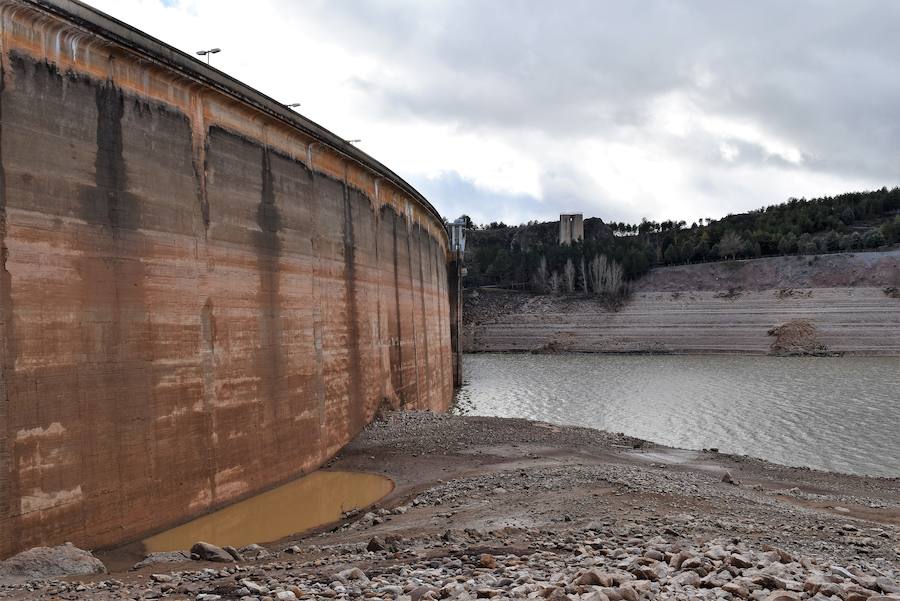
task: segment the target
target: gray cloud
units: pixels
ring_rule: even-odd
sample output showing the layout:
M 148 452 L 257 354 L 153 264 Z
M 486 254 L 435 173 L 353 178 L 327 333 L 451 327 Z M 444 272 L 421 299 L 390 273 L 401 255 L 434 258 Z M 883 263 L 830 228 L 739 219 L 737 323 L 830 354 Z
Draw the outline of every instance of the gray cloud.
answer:
M 315 1 L 268 0 L 246 15 L 244 6 L 180 0 L 183 7 L 235 12 L 229 19 L 249 25 L 276 21 L 308 26 L 367 66 L 344 74 L 344 88 L 327 91 L 352 97 L 354 134 L 367 139 L 364 121 L 397 129 L 437 125 L 468 139 L 497 140 L 520 153 L 509 161 L 533 170 L 541 188 L 526 194 L 497 192 L 503 185 L 491 187 L 489 173 L 451 162 L 455 155 L 424 138 L 415 152 L 451 160 L 440 168 L 404 165 L 402 153 L 377 157 L 420 186 L 443 213 L 483 213 L 485 220 L 547 218 L 560 209 L 577 209 L 609 219 L 686 218 L 721 215 L 781 201 L 790 196 L 811 196 L 900 183 L 900 38 L 895 31 L 900 19 L 900 2 L 889 0 L 641 0 L 628 1 L 458 0 L 381 0 Z M 305 75 L 304 65 L 327 57 L 292 54 L 289 40 L 272 37 L 270 54 L 296 70 L 271 69 L 279 80 L 253 79 L 262 89 L 284 89 L 285 73 L 297 78 L 297 89 L 318 83 Z M 240 73 L 257 75 L 256 64 L 243 66 Z M 341 131 L 342 124 L 324 122 L 325 126 Z M 404 142 L 419 141 L 414 131 Z

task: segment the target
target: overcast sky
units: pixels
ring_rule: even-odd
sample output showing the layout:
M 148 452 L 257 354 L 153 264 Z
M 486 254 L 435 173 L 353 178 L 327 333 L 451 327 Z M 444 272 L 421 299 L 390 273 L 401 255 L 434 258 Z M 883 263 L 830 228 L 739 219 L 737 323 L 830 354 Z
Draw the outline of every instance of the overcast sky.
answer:
M 855 0 L 608 0 L 450 0 L 89 0 L 90 4 L 186 52 L 221 46 L 222 52 L 212 57 L 214 66 L 284 103 L 301 102 L 301 113 L 345 138 L 361 138 L 360 147 L 412 183 L 448 218 L 467 212 L 477 222 L 555 219 L 559 212 L 578 212 L 612 221 L 713 218 L 787 200 L 898 185 L 900 168 L 900 2 Z

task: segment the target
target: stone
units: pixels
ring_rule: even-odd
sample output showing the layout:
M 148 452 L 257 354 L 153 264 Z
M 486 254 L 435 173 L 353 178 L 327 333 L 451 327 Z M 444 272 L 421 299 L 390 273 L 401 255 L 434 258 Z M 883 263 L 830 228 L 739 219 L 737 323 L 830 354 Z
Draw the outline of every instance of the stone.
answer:
M 275 592 L 274 597 L 277 601 L 297 601 L 297 597 L 293 591 L 287 590 Z
M 765 597 L 763 601 L 799 601 L 801 598 L 798 593 L 784 590 L 775 590 Z
M 753 567 L 753 562 L 745 556 L 740 554 L 733 554 L 728 557 L 727 563 L 737 568 L 743 569 Z
M 244 559 L 239 551 L 235 547 L 231 546 L 226 546 L 222 548 L 236 561 L 244 561 Z
M 367 551 L 374 552 L 378 552 L 383 550 L 387 547 L 384 541 L 378 537 L 372 537 L 369 541 L 366 547 Z
M 583 573 L 574 580 L 574 584 L 581 586 L 593 586 L 612 587 L 614 583 L 614 579 L 611 575 L 598 572 L 594 570 L 590 570 Z
M 269 558 L 272 554 L 264 547 L 257 544 L 251 544 L 240 548 L 239 552 L 244 557 L 251 560 Z
M 76 547 L 70 543 L 55 547 L 36 547 L 19 553 L 0 563 L 0 578 L 21 578 L 35 580 L 77 575 L 103 574 L 107 572 L 106 568 L 100 560 L 93 556 L 91 552 Z
M 263 595 L 268 593 L 269 591 L 268 587 L 265 586 L 248 579 L 242 579 L 240 582 L 241 585 L 248 590 L 251 594 L 256 595 Z
M 409 591 L 409 595 L 410 601 L 418 601 L 430 593 L 433 589 L 427 586 L 418 586 Z
M 680 551 L 672 557 L 669 563 L 670 567 L 676 570 L 682 569 L 683 563 L 688 560 L 693 558 L 692 554 L 686 551 Z
M 494 556 L 487 553 L 485 553 L 480 556 L 479 561 L 479 565 L 484 568 L 491 569 L 495 569 L 497 566 L 497 562 Z
M 897 582 L 885 577 L 878 577 L 875 582 L 877 586 L 883 593 L 888 594 L 893 594 L 900 593 L 900 586 Z
M 196 543 L 191 547 L 190 551 L 192 559 L 197 559 L 205 561 L 228 563 L 235 561 L 233 556 L 224 549 L 212 544 L 201 541 Z
M 364 582 L 368 582 L 369 580 L 365 573 L 360 569 L 356 567 L 351 567 L 340 572 L 336 575 L 336 579 L 342 582 L 346 582 L 352 580 L 358 580 Z
M 723 590 L 735 596 L 745 599 L 750 595 L 749 590 L 744 586 L 738 582 L 732 581 L 727 583 L 722 586 L 722 590 Z
M 730 472 L 725 472 L 725 473 L 722 477 L 721 481 L 725 483 L 733 485 L 737 485 L 737 483 L 733 478 Z
M 657 561 L 665 561 L 665 555 L 657 549 L 648 549 L 644 554 L 644 556 Z
M 146 555 L 144 559 L 132 566 L 131 570 L 139 570 L 145 567 L 162 563 L 176 563 L 185 562 L 190 560 L 190 554 L 186 551 L 176 551 L 172 552 L 159 552 Z
M 695 571 L 687 571 L 680 574 L 674 578 L 674 582 L 682 586 L 691 586 L 699 589 L 701 582 L 701 578 Z

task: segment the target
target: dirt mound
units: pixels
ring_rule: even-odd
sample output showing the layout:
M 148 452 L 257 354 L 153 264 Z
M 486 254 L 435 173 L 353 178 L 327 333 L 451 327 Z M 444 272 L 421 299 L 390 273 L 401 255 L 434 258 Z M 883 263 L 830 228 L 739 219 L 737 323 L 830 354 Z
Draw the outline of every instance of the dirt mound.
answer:
M 784 355 L 828 355 L 828 348 L 819 341 L 816 328 L 810 321 L 800 319 L 790 321 L 769 330 L 768 335 L 776 337 L 771 346 L 771 354 Z

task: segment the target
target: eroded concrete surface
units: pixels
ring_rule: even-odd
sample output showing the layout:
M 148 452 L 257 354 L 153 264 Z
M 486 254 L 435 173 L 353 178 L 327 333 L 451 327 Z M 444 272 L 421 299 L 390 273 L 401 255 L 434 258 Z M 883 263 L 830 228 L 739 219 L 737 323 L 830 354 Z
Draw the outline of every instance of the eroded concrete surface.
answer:
M 366 425 L 380 404 L 441 411 L 452 399 L 445 233 L 432 209 L 408 194 L 400 183 L 340 154 L 308 133 L 192 76 L 26 2 L 0 1 L 0 345 L 0 557 L 37 545 L 70 542 L 93 549 L 130 539 L 292 478 L 323 463 Z

